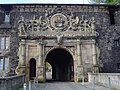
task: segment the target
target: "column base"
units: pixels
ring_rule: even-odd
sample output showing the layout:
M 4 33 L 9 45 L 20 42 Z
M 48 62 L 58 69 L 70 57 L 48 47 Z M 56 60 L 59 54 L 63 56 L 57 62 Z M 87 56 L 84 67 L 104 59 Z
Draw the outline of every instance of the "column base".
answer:
M 38 67 L 37 74 L 38 83 L 39 82 L 45 82 L 44 73 L 44 67 L 42 66 L 43 67 Z
M 97 65 L 93 65 L 93 73 L 98 73 L 99 71 L 99 65 L 95 64 Z
M 83 65 L 79 65 L 78 67 L 77 65 L 77 82 L 82 82 L 83 80 L 83 71 L 84 73 L 83 69 Z

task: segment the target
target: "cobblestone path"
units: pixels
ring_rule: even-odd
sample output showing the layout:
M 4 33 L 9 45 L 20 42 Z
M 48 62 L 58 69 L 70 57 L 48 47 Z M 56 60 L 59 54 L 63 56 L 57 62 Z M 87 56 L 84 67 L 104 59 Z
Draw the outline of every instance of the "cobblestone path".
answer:
M 51 83 L 40 83 L 35 85 L 33 84 L 30 86 L 33 88 L 29 89 L 27 87 L 27 90 L 105 90 L 109 90 L 111 89 L 101 86 L 95 85 L 95 89 L 93 87 L 93 85 L 88 83 L 89 84 L 85 84 L 83 85 L 79 83 L 69 82 L 53 82 Z M 113 90 L 112 88 L 111 90 Z

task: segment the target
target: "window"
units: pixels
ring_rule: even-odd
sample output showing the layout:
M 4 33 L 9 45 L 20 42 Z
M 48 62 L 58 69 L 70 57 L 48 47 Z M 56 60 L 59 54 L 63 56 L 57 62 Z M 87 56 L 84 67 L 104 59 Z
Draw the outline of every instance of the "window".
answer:
M 5 14 L 5 22 L 10 22 L 10 14 L 11 13 L 7 12 Z
M 114 10 L 109 10 L 110 23 L 112 25 L 116 24 L 115 23 L 114 14 Z
M 117 63 L 117 69 L 120 69 L 120 63 Z
M 5 39 L 6 38 L 2 37 L 0 38 L 1 40 L 0 39 L 1 43 L 1 50 L 3 50 L 5 45 L 4 46 L 5 42 L 4 43 Z
M 114 40 L 114 46 L 116 47 L 120 46 L 120 40 L 119 39 L 115 39 L 117 40 Z
M 5 39 L 6 43 L 5 41 L 6 46 L 5 44 L 5 49 L 9 49 L 9 37 L 6 37 L 6 41 Z
M 9 64 L 9 58 L 7 57 L 0 57 L 0 70 L 8 70 Z
M 9 39 L 11 38 L 7 37 L 0 37 L 0 50 L 8 50 L 9 48 L 9 44 L 10 40 Z
M 0 58 L 0 70 L 3 70 L 3 60 L 4 59 Z

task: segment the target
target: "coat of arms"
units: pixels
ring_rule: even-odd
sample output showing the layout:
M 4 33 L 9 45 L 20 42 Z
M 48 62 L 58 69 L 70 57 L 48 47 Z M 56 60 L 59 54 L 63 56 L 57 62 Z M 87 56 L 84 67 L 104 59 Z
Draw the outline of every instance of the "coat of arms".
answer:
M 58 29 L 63 29 L 67 26 L 68 22 L 67 17 L 64 15 L 60 13 L 58 13 L 52 16 L 50 22 L 51 20 L 51 24 L 53 28 Z

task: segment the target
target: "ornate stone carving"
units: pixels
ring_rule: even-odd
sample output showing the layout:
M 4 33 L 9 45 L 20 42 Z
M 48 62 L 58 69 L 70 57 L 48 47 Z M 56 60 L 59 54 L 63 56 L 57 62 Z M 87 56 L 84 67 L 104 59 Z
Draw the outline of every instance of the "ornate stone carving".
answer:
M 69 15 L 69 19 L 70 25 L 68 29 L 69 31 L 69 29 L 76 30 L 78 29 L 79 21 L 79 17 L 77 16 L 75 17 L 72 13 L 70 17 Z
M 63 35 L 59 34 L 57 36 L 57 42 L 59 45 L 63 43 L 62 42 Z
M 30 20 L 25 22 L 24 17 L 20 16 L 22 17 L 22 19 L 18 21 L 19 27 L 18 27 L 20 34 L 21 35 L 25 35 L 27 31 L 28 32 L 29 32 L 30 35 L 32 33 L 35 34 L 34 32 L 37 31 L 39 32 L 40 31 L 44 31 L 46 30 L 59 32 L 68 31 L 78 31 L 82 33 L 84 33 L 84 34 L 89 36 L 90 34 L 93 35 L 97 33 L 95 30 L 95 21 L 94 17 L 92 17 L 88 19 L 86 19 L 86 18 L 83 14 L 82 17 L 75 16 L 73 13 L 69 14 L 67 14 L 60 9 L 61 10 L 56 11 L 54 10 L 50 10 L 48 11 L 47 9 L 43 16 L 39 16 L 39 18 L 37 18 L 34 16 L 33 15 L 33 19 Z
M 26 35 L 26 30 L 25 32 L 26 28 L 26 21 L 25 23 L 24 18 L 25 17 L 21 16 L 21 20 L 18 21 L 18 25 L 19 35 Z
M 29 21 L 28 20 L 27 30 L 34 31 L 45 30 L 47 27 L 47 20 L 42 16 L 38 17 L 40 18 L 38 19 L 37 20 L 35 16 L 33 16 L 33 19 Z M 27 22 L 26 21 L 26 23 L 27 23 Z
M 65 28 L 67 26 L 68 22 L 67 17 L 64 15 L 60 13 L 56 13 L 58 14 L 54 14 L 51 18 L 50 22 L 53 28 L 56 29 L 60 29 L 60 30 Z

